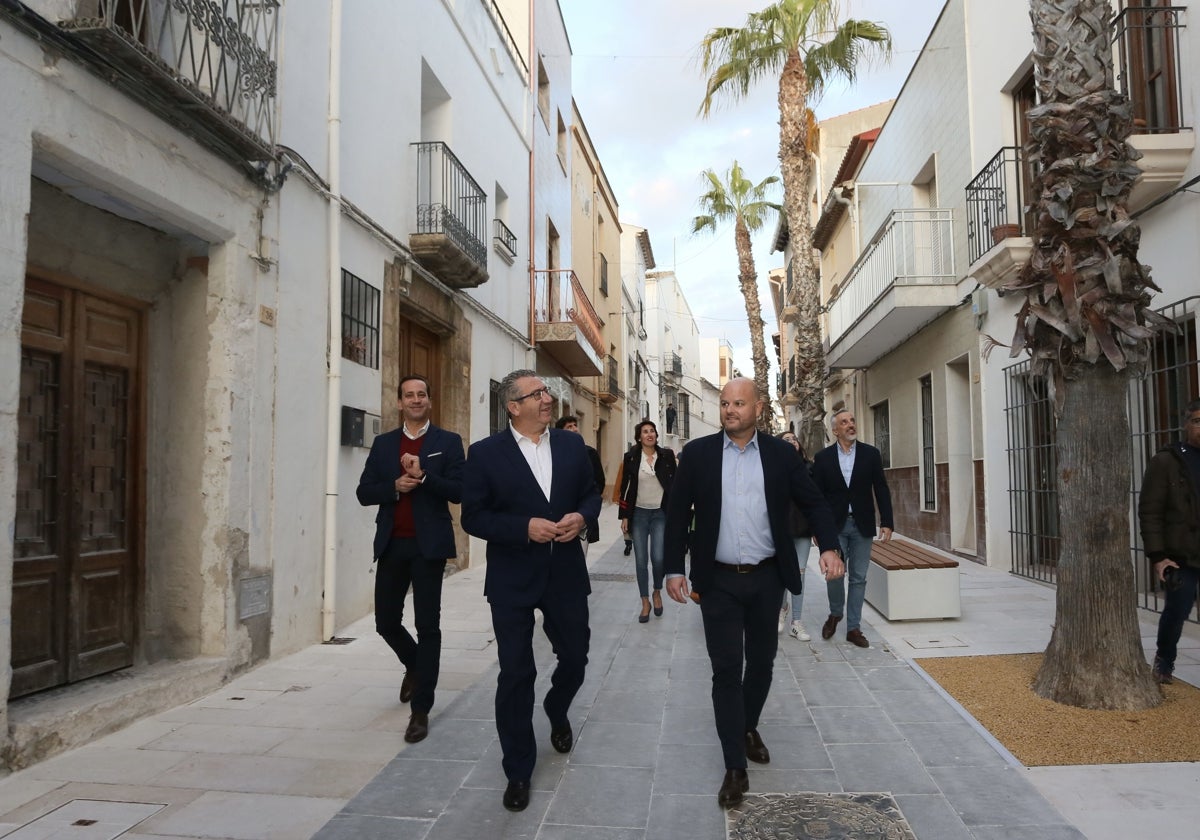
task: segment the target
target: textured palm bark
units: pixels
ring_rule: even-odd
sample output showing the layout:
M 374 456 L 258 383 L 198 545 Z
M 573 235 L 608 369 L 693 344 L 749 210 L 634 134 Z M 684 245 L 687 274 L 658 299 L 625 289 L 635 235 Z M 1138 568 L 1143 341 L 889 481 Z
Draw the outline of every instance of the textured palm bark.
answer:
M 758 291 L 758 277 L 752 253 L 750 232 L 744 218 L 738 217 L 735 224 L 735 243 L 738 257 L 740 289 L 744 298 L 751 343 L 755 383 L 761 398 L 770 406 L 771 394 L 769 386 L 769 363 L 764 340 L 764 323 Z M 772 411 L 765 411 L 759 416 L 758 427 L 769 432 L 773 430 Z
M 792 249 L 791 262 L 795 299 L 798 310 L 797 337 L 794 355 L 797 365 L 798 392 L 801 423 L 798 435 L 806 453 L 814 453 L 825 445 L 824 416 L 824 386 L 826 374 L 826 361 L 821 337 L 819 264 L 813 247 L 809 198 L 811 163 L 808 146 L 808 126 L 806 118 L 808 85 L 799 51 L 794 48 L 789 54 L 780 77 L 778 100 L 780 112 L 780 140 L 779 157 L 784 188 L 784 206 Z
M 1032 689 L 1044 698 L 1084 708 L 1133 710 L 1158 706 L 1162 698 L 1143 656 L 1136 612 L 1136 589 L 1129 551 L 1129 429 L 1126 405 L 1129 365 L 1147 358 L 1149 274 L 1137 261 L 1138 229 L 1127 218 L 1128 195 L 1137 176 L 1136 153 L 1126 142 L 1132 125 L 1128 100 L 1113 89 L 1109 3 L 1105 0 L 1032 0 L 1031 10 L 1034 32 L 1036 81 L 1043 103 L 1030 111 L 1031 156 L 1037 176 L 1038 214 L 1032 258 L 1009 288 L 1026 294 L 1013 343 L 1013 353 L 1029 351 L 1034 372 L 1048 377 L 1059 417 L 1056 437 L 1062 542 L 1058 568 L 1056 625 Z

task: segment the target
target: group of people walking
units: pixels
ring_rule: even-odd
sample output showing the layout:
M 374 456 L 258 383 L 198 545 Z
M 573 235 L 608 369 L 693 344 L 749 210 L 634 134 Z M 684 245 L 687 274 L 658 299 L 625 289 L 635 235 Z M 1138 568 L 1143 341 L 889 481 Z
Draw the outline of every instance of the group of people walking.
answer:
M 586 545 L 595 539 L 605 479 L 595 451 L 586 446 L 573 416 L 550 428 L 553 397 L 534 370 L 516 370 L 499 384 L 510 425 L 464 450 L 460 436 L 432 425 L 430 384 L 423 376 L 405 376 L 397 393 L 402 425 L 374 440 L 356 492 L 362 505 L 378 506 L 374 543 L 376 628 L 406 668 L 399 701 L 412 704 L 404 739 L 412 744 L 427 738 L 439 671 L 441 586 L 447 559 L 456 555 L 449 504 L 462 503 L 462 528 L 487 543 L 484 596 L 490 607 L 499 664 L 494 711 L 507 783 L 501 803 L 511 811 L 526 808 L 538 751 L 533 724 L 536 670 L 532 644 L 536 610 L 557 661 L 542 706 L 549 722 L 551 748 L 566 754 L 575 744 L 569 708 L 586 675 L 590 640 Z M 795 640 L 810 640 L 801 618 L 803 580 L 813 544 L 830 606 L 820 636 L 830 640 L 844 619 L 848 643 L 869 647 L 860 625 L 872 539 L 890 540 L 893 526 L 891 501 L 879 450 L 858 440 L 854 414 L 835 410 L 829 428 L 836 441 L 808 460 L 795 434 L 760 435 L 755 426 L 764 405 L 752 380 L 738 377 L 725 384 L 720 397 L 721 432 L 691 440 L 679 455 L 659 445 L 657 426 L 647 419 L 636 426 L 636 444 L 624 455 L 615 490 L 622 530 L 634 549 L 642 624 L 663 613 L 662 589 L 679 605 L 698 604 L 712 670 L 712 704 L 726 770 L 716 798 L 723 808 L 739 803 L 749 788 L 747 762 L 770 763 L 770 751 L 756 728 L 770 689 L 779 636 L 787 626 Z M 1144 545 L 1155 576 L 1167 588 L 1152 671 L 1159 682 L 1171 683 L 1181 628 L 1194 605 L 1200 574 L 1200 400 L 1186 406 L 1183 438 L 1157 453 L 1144 476 L 1139 509 Z M 409 588 L 413 593 L 415 639 L 401 621 Z

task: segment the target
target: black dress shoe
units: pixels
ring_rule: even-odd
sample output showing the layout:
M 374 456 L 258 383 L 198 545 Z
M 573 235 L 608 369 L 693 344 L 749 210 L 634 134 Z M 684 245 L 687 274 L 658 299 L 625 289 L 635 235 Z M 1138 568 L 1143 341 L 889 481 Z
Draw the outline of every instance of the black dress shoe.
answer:
M 839 615 L 830 615 L 824 623 L 822 627 L 821 634 L 822 638 L 826 640 L 830 639 L 836 631 L 836 628 L 842 617 Z
M 429 729 L 428 714 L 423 712 L 413 711 L 410 716 L 410 720 L 405 732 L 404 739 L 407 743 L 416 743 L 422 741 L 427 737 Z
M 503 805 L 507 810 L 517 812 L 522 811 L 529 805 L 530 791 L 530 782 L 510 780 L 503 794 Z
M 656 617 L 661 617 L 663 614 L 663 605 L 661 595 L 655 592 L 654 598 L 657 603 L 653 606 L 653 612 Z
M 862 630 L 856 628 L 847 632 L 846 639 L 849 642 L 861 648 L 869 648 L 869 641 L 861 631 Z
M 399 697 L 400 703 L 407 703 L 411 701 L 415 688 L 415 674 L 409 669 L 405 674 L 400 688 Z
M 749 787 L 746 769 L 728 769 L 718 793 L 718 803 L 723 808 L 728 808 L 738 804 L 743 800 L 743 795 L 747 792 Z
M 558 753 L 568 753 L 572 749 L 573 743 L 573 733 L 569 721 L 559 726 L 552 726 L 550 740 L 553 747 Z
M 633 544 L 631 540 L 626 540 L 624 544 L 624 555 L 628 556 L 632 553 Z
M 750 760 L 762 764 L 767 764 L 770 760 L 770 756 L 769 751 L 762 740 L 757 730 L 750 730 L 745 733 L 746 756 Z

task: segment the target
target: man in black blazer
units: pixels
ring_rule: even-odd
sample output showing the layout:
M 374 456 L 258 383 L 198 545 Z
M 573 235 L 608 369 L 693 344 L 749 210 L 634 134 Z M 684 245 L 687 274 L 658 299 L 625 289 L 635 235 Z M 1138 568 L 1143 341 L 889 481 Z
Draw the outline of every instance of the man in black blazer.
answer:
M 835 443 L 817 453 L 814 459 L 813 478 L 832 508 L 842 551 L 848 570 L 848 598 L 841 579 L 826 581 L 831 613 L 820 631 L 825 640 L 832 637 L 845 612 L 847 620 L 846 640 L 864 649 L 870 645 L 860 627 L 872 541 L 876 533 L 875 509 L 877 505 L 881 522 L 880 539 L 885 542 L 892 538 L 893 518 L 890 494 L 884 474 L 879 449 L 857 440 L 855 417 L 847 408 L 836 410 L 831 418 L 831 429 L 836 439 Z
M 558 660 L 542 705 L 551 725 L 550 743 L 560 754 L 571 751 L 573 734 L 568 716 L 569 706 L 584 679 L 590 640 L 588 605 L 590 585 L 580 534 L 600 513 L 601 499 L 581 435 L 549 428 L 553 397 L 533 370 L 517 370 L 502 379 L 499 390 L 509 415 L 510 427 L 471 445 L 464 478 L 462 525 L 468 533 L 488 542 L 484 593 L 490 604 L 500 669 L 495 702 L 496 724 L 503 755 L 502 764 L 508 783 L 502 801 L 505 809 L 522 811 L 528 804 L 537 747 L 533 729 L 533 707 L 536 672 L 532 641 L 536 609 L 543 613 L 543 629 Z
M 606 477 L 600 457 L 596 449 L 585 443 L 585 448 L 592 467 L 595 482 L 599 493 L 603 496 L 606 483 Z M 573 415 L 564 415 L 555 422 L 555 428 L 574 432 L 582 436 L 579 426 L 578 418 Z M 585 558 L 588 552 L 588 544 L 599 541 L 599 533 L 598 520 L 592 520 L 587 525 L 585 538 L 583 542 Z
M 440 668 L 440 604 L 446 559 L 457 556 L 449 504 L 461 502 L 464 458 L 461 436 L 432 425 L 430 417 L 432 407 L 429 383 L 423 376 L 409 375 L 402 378 L 397 393 L 402 422 L 399 428 L 375 438 L 357 486 L 357 498 L 363 506 L 378 505 L 373 552 L 378 562 L 375 584 L 376 629 L 407 669 L 400 690 L 400 702 L 411 702 L 410 720 L 404 736 L 409 744 L 423 740 L 428 734 L 428 715 L 432 707 Z M 411 584 L 416 641 L 402 623 L 404 602 Z
M 790 527 L 790 509 L 794 503 L 806 514 L 821 549 L 820 566 L 828 580 L 844 574 L 831 512 L 795 449 L 780 439 L 756 432 L 755 422 L 764 404 L 752 379 L 731 379 L 720 392 L 722 432 L 693 440 L 683 449 L 668 502 L 664 541 L 664 563 L 668 596 L 684 604 L 689 596 L 684 559 L 685 549 L 690 548 L 692 597 L 698 597 L 713 674 L 712 695 L 715 718 L 727 770 L 717 797 L 722 808 L 738 804 L 748 789 L 747 759 L 768 764 L 770 753 L 756 730 L 768 694 L 778 642 L 776 622 L 785 589 L 798 594 L 803 585 Z M 688 530 L 694 519 L 695 530 L 688 543 Z

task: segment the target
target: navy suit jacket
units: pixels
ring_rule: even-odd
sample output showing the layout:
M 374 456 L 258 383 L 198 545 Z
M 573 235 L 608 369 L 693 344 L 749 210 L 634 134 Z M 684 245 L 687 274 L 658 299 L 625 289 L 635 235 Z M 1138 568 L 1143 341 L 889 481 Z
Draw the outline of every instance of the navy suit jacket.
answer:
M 818 452 L 814 458 L 813 478 L 832 508 L 836 526 L 840 532 L 844 526 L 849 514 L 853 512 L 856 527 L 864 537 L 874 537 L 876 533 L 875 509 L 878 504 L 880 523 L 883 527 L 893 528 L 893 514 L 889 489 L 883 472 L 881 454 L 877 448 L 859 441 L 856 444 L 855 461 L 849 485 L 845 482 L 839 462 L 836 443 Z
M 421 439 L 420 465 L 426 476 L 421 486 L 411 491 L 418 546 L 422 556 L 428 559 L 449 559 L 457 556 L 449 504 L 461 502 L 464 458 L 461 436 L 432 425 Z M 358 499 L 363 506 L 378 505 L 373 551 L 376 558 L 382 556 L 390 540 L 396 503 L 399 497 L 394 484 L 402 473 L 400 462 L 402 429 L 398 428 L 375 438 L 365 464 L 356 492 Z
M 667 574 L 681 574 L 685 572 L 684 553 L 690 551 L 692 589 L 701 594 L 712 586 L 722 503 L 722 461 L 725 438 L 724 431 L 690 441 L 682 451 L 668 502 L 664 540 L 664 569 Z M 821 551 L 838 550 L 839 542 L 829 506 L 809 476 L 807 467 L 793 447 L 781 439 L 759 433 L 757 439 L 764 476 L 764 492 L 778 572 L 785 587 L 795 594 L 802 590 L 802 579 L 790 526 L 791 506 L 796 504 L 808 519 Z M 694 519 L 695 530 L 689 540 L 688 530 Z
M 599 517 L 601 500 L 583 438 L 575 432 L 548 429 L 553 466 L 550 499 L 546 498 L 508 427 L 471 445 L 464 475 L 462 524 L 467 533 L 487 541 L 484 594 L 491 603 L 509 606 L 531 606 L 553 591 L 591 593 L 582 541 L 536 543 L 528 539 L 528 523 L 535 516 L 557 522 L 571 512 L 578 512 L 587 523 Z

